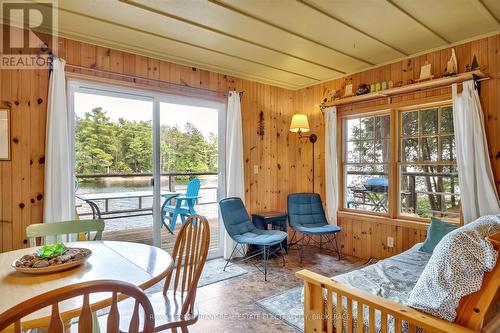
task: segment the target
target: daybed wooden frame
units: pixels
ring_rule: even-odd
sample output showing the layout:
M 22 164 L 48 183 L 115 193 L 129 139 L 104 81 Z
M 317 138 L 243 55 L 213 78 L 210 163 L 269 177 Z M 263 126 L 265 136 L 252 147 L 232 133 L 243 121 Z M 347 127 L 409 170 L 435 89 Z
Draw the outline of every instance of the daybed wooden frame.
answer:
M 333 333 L 337 327 L 345 327 L 348 333 L 353 332 L 353 301 L 368 307 L 368 324 L 369 332 L 376 332 L 375 315 L 376 311 L 381 313 L 381 332 L 388 333 L 388 315 L 395 317 L 395 332 L 400 333 L 402 320 L 408 322 L 408 333 L 415 333 L 419 327 L 426 333 L 434 332 L 439 333 L 469 333 L 480 332 L 486 319 L 490 316 L 499 300 L 500 266 L 498 262 L 492 272 L 485 273 L 482 286 L 480 290 L 462 299 L 458 308 L 456 322 L 452 323 L 424 313 L 409 307 L 342 283 L 337 282 L 325 276 L 306 270 L 301 270 L 295 275 L 304 281 L 304 333 L 315 333 L 324 332 Z M 332 296 L 336 297 L 337 304 L 342 304 L 342 296 L 347 300 L 346 308 L 347 318 L 343 322 L 342 313 L 342 306 L 336 306 L 336 320 L 334 324 Z M 364 332 L 363 325 L 364 325 L 362 307 L 357 306 L 357 332 Z M 500 250 L 500 232 L 488 238 L 492 243 L 497 251 Z M 497 325 L 498 321 L 496 316 L 493 325 Z M 327 293 L 327 302 L 323 297 Z M 338 332 L 342 332 L 341 328 Z

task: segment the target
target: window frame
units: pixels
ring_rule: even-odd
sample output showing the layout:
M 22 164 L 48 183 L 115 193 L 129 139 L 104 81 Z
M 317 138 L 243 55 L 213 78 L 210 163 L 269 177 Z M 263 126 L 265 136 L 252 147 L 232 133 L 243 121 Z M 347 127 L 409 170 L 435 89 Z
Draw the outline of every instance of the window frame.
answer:
M 440 124 L 441 124 L 440 113 L 439 109 L 446 107 L 453 107 L 452 101 L 443 101 L 438 103 L 434 103 L 430 105 L 414 105 L 396 109 L 397 113 L 397 140 L 396 144 L 397 148 L 397 159 L 394 161 L 396 165 L 395 165 L 397 185 L 397 190 L 398 196 L 395 197 L 397 209 L 395 218 L 402 220 L 408 220 L 420 222 L 430 222 L 430 218 L 408 215 L 404 214 L 401 210 L 402 202 L 400 198 L 401 188 L 401 166 L 406 165 L 413 165 L 422 166 L 426 165 L 431 166 L 453 166 L 457 167 L 456 154 L 455 155 L 455 160 L 451 161 L 440 161 L 439 156 L 441 149 L 440 145 L 442 137 L 454 136 L 454 132 L 445 134 L 441 133 Z M 433 109 L 438 109 L 437 130 L 436 134 L 420 135 L 421 119 L 419 118 L 419 131 L 418 135 L 412 137 L 418 137 L 418 148 L 420 152 L 420 138 L 425 137 L 437 137 L 438 139 L 437 145 L 438 157 L 438 161 L 422 161 L 412 162 L 402 161 L 403 148 L 401 144 L 403 138 L 402 119 L 404 113 L 418 111 Z M 451 220 L 446 217 L 440 218 L 452 223 L 462 224 L 463 218 L 463 213 L 461 208 L 458 220 Z
M 430 218 L 426 218 L 402 214 L 400 197 L 401 189 L 400 173 L 401 159 L 401 149 L 400 145 L 402 134 L 402 116 L 404 112 L 409 112 L 413 111 L 452 106 L 452 101 L 447 99 L 437 101 L 433 101 L 429 103 L 422 102 L 411 103 L 405 102 L 404 105 L 388 105 L 377 107 L 371 107 L 356 109 L 338 113 L 337 132 L 337 148 L 341 155 L 339 162 L 338 182 L 340 186 L 338 207 L 340 212 L 352 213 L 358 215 L 365 215 L 393 220 L 408 222 L 426 223 L 430 223 Z M 381 115 L 390 115 L 390 131 L 389 140 L 390 152 L 388 164 L 388 179 L 389 183 L 388 192 L 388 212 L 376 212 L 347 208 L 345 200 L 347 175 L 346 168 L 351 163 L 346 163 L 347 143 L 347 121 L 351 119 L 380 116 Z M 443 165 L 452 165 L 456 166 L 456 157 L 454 162 L 445 161 Z M 463 212 L 460 211 L 459 223 L 463 224 Z M 436 165 L 442 161 L 437 162 L 430 162 L 429 165 Z M 449 221 L 458 224 L 456 220 Z
M 339 183 L 342 187 L 339 193 L 339 210 L 348 212 L 371 215 L 389 218 L 393 216 L 392 210 L 394 209 L 391 199 L 394 190 L 391 185 L 388 188 L 388 212 L 383 212 L 369 211 L 350 208 L 346 207 L 345 201 L 346 183 L 347 175 L 346 166 L 355 164 L 346 162 L 347 144 L 347 121 L 351 119 L 356 119 L 368 117 L 385 116 L 389 116 L 390 121 L 389 144 L 390 150 L 389 155 L 389 159 L 387 163 L 376 163 L 379 165 L 388 165 L 388 176 L 389 184 L 392 184 L 392 181 L 394 169 L 392 163 L 395 152 L 393 148 L 392 139 L 395 134 L 394 129 L 393 116 L 394 110 L 388 109 L 383 109 L 381 110 L 366 112 L 362 112 L 346 115 L 341 115 L 337 127 L 340 139 L 339 142 L 341 154 L 339 175 L 341 179 L 340 179 Z

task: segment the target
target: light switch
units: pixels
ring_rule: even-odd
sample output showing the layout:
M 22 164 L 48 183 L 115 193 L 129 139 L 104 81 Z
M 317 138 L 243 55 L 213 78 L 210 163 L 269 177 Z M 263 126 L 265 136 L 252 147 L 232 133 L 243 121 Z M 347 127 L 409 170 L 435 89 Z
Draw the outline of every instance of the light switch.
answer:
M 254 174 L 258 174 L 259 172 L 259 166 L 258 165 L 254 165 Z

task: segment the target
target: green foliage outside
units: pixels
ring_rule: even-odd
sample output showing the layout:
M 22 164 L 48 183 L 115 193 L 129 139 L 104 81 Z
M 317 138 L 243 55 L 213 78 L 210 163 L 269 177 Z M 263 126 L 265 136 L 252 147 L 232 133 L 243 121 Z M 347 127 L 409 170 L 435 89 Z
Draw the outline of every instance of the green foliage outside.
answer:
M 104 173 L 152 173 L 152 156 L 153 152 L 152 129 L 152 121 L 131 121 L 120 118 L 117 122 L 112 122 L 100 106 L 76 120 L 75 147 L 76 165 L 75 170 L 77 174 Z M 191 123 L 187 123 L 183 129 L 162 125 L 160 129 L 161 137 L 160 147 L 161 153 L 161 172 L 217 172 L 217 135 L 211 132 L 207 138 Z
M 402 175 L 400 182 L 402 194 L 402 208 L 404 212 L 416 213 L 422 217 L 429 217 L 439 212 L 451 212 L 457 215 L 460 211 L 460 206 L 458 192 L 458 181 L 455 163 L 455 145 L 453 133 L 453 113 L 451 107 L 443 107 L 402 113 L 401 122 L 402 139 L 398 142 L 401 155 L 401 161 L 408 163 L 401 166 Z M 389 116 L 376 116 L 348 120 L 347 147 L 346 161 L 348 165 L 348 173 L 355 175 L 347 186 L 361 187 L 367 179 L 381 177 L 388 178 L 388 166 L 390 145 L 389 141 L 390 123 Z M 429 162 L 443 162 L 447 165 L 429 164 Z M 414 197 L 411 194 L 416 192 L 424 192 Z M 432 193 L 447 193 L 445 196 Z

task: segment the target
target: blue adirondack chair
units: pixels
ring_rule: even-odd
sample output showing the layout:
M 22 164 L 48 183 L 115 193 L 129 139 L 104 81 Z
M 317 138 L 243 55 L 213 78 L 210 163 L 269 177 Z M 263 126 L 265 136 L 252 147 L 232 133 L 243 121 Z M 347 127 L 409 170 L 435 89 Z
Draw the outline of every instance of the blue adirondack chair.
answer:
M 185 195 L 173 194 L 168 194 L 164 195 L 165 200 L 162 206 L 162 226 L 164 225 L 170 233 L 173 233 L 177 219 L 180 216 L 182 223 L 185 223 L 187 214 L 188 215 L 196 214 L 194 207 L 199 197 L 198 195 L 201 184 L 199 179 L 195 178 L 188 183 Z M 175 203 L 171 202 L 175 199 Z M 169 224 L 167 224 L 167 220 L 169 220 Z

